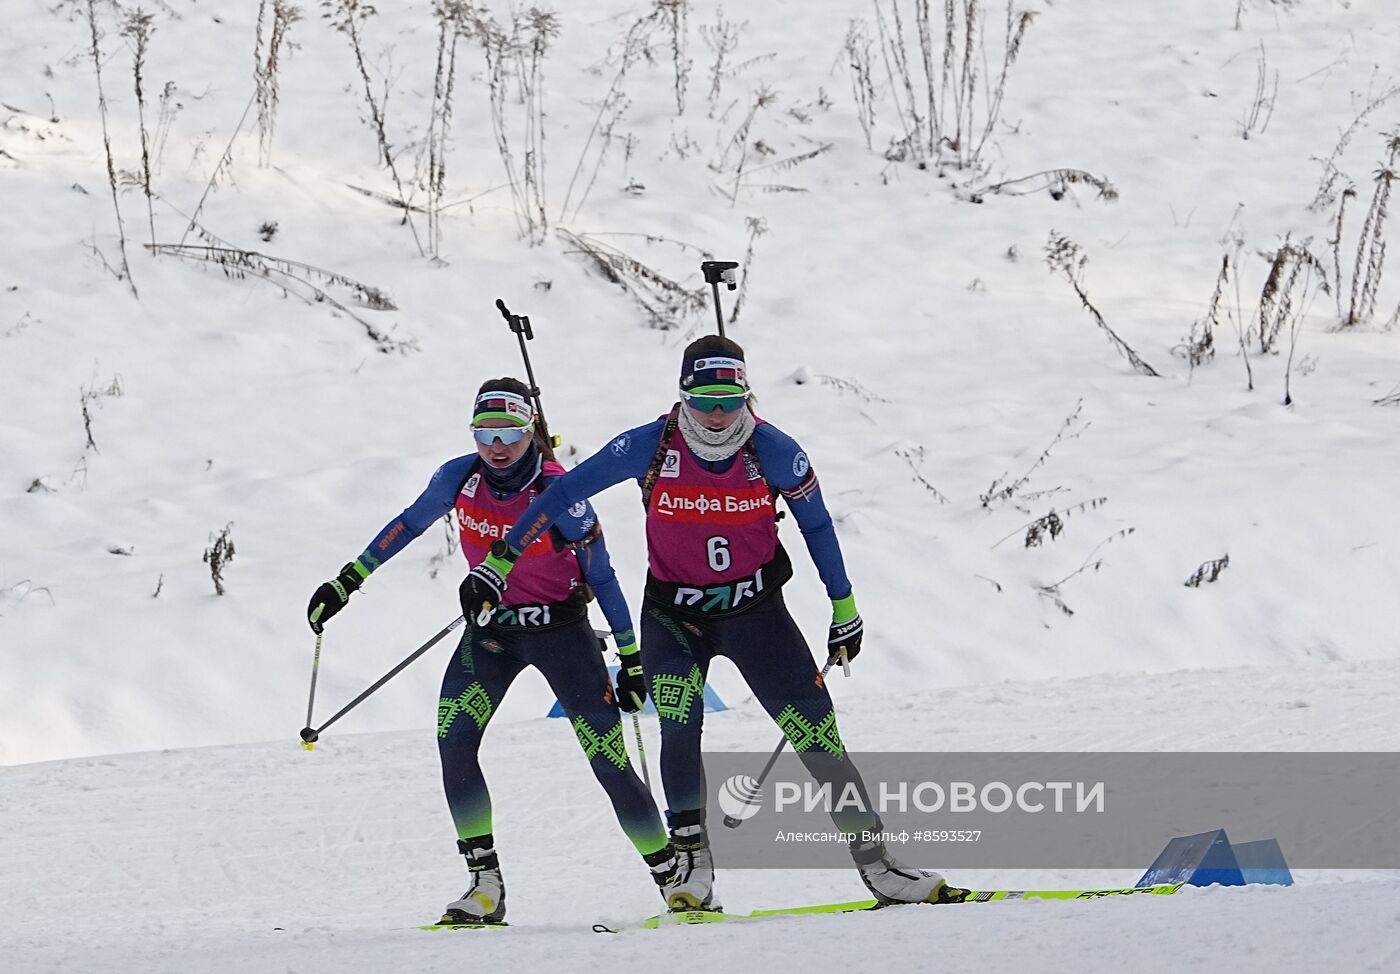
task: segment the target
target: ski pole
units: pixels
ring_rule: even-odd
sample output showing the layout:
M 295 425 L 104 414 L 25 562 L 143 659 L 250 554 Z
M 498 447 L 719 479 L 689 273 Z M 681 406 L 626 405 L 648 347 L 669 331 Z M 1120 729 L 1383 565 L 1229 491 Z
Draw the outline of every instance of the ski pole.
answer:
M 319 727 L 313 729 L 310 725 L 310 716 L 308 712 L 308 725 L 301 730 L 300 736 L 309 751 L 311 745 L 319 738 L 319 734 L 363 701 L 464 622 L 464 617 L 460 615 L 449 624 L 398 664 Z
M 558 447 L 549 432 L 542 408 L 540 397 L 540 390 L 536 383 L 527 348 L 526 342 L 534 338 L 529 317 L 512 314 L 502 299 L 498 298 L 495 303 L 512 332 L 516 335 L 524 363 L 529 384 L 529 391 L 534 403 L 536 414 L 539 418 L 540 430 L 547 441 Z
M 631 716 L 635 734 L 639 761 L 643 780 L 649 793 L 651 788 L 642 732 L 638 713 L 632 713 Z M 610 635 L 606 631 L 594 629 L 594 633 L 599 645 L 600 652 L 606 659 L 607 647 L 607 636 Z
M 635 733 L 639 763 L 641 764 L 642 776 L 646 789 L 650 794 L 651 788 L 648 766 L 644 747 L 644 743 L 639 716 L 636 712 L 631 715 Z
M 733 261 L 701 261 L 701 268 L 705 281 L 711 285 L 719 335 L 724 338 L 725 334 L 723 315 L 721 311 L 719 293 L 719 283 L 724 282 L 728 290 L 733 291 L 737 286 L 735 271 L 740 264 Z
M 323 633 L 317 633 L 310 684 L 310 688 L 306 721 L 306 727 L 310 727 L 312 719 L 315 692 L 322 645 Z M 309 751 L 313 749 L 314 741 L 303 738 L 303 747 Z M 318 606 L 318 615 L 320 610 Z
M 755 792 L 760 789 L 788 742 L 787 735 L 783 735 L 762 769 L 753 788 Z M 725 827 L 736 830 L 742 823 L 743 819 L 726 814 L 723 820 Z M 820 672 L 823 680 L 837 661 L 838 656 L 832 656 Z

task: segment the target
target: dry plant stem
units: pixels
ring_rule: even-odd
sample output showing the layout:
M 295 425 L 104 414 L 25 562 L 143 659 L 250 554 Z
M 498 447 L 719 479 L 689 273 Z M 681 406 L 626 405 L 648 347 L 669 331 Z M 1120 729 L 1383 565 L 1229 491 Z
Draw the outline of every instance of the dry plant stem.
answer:
M 1222 255 L 1221 268 L 1205 315 L 1194 323 L 1186 347 L 1186 355 L 1191 370 L 1213 359 L 1215 354 L 1215 345 L 1214 332 L 1219 326 L 1219 312 L 1222 299 L 1229 282 L 1230 272 L 1230 261 L 1229 254 Z
M 1303 276 L 1303 296 L 1307 299 L 1312 272 L 1318 273 L 1318 287 L 1325 292 L 1329 290 L 1325 269 L 1309 249 L 1311 237 L 1296 245 L 1286 236 L 1283 245 L 1272 255 L 1270 272 L 1261 293 L 1258 324 L 1261 354 L 1274 350 L 1278 335 L 1286 324 L 1292 327 L 1295 316 L 1299 313 L 1294 304 L 1294 297 L 1300 275 Z
M 951 141 L 946 137 L 947 127 L 947 105 L 948 95 L 952 88 L 953 71 L 956 57 L 956 38 L 955 29 L 957 0 L 944 0 L 944 24 L 943 49 L 940 67 L 940 79 L 938 93 L 939 104 L 936 113 L 932 113 L 937 122 L 937 127 L 934 133 L 937 142 L 930 147 L 931 153 Z
M 1018 10 L 1007 0 L 997 70 L 992 70 L 983 0 L 944 0 L 942 54 L 937 57 L 929 0 L 914 0 L 914 18 L 924 85 L 922 97 L 915 90 L 913 61 L 904 36 L 904 15 L 897 0 L 873 0 L 878 37 L 885 65 L 889 90 L 903 135 L 891 141 L 886 160 L 946 158 L 957 168 L 980 171 L 985 168 L 982 158 L 1000 120 L 1008 79 L 1036 14 Z M 860 123 L 865 130 L 873 127 L 877 94 L 869 79 L 869 40 L 863 23 L 851 20 L 844 43 Z
M 179 242 L 182 246 L 188 237 L 189 233 L 195 229 L 204 204 L 217 181 L 219 172 L 226 166 L 232 166 L 232 148 L 255 102 L 256 91 L 250 97 L 236 126 L 218 162 L 211 173 L 210 178 L 187 224 Z
M 1107 334 L 1114 345 L 1128 360 L 1136 372 L 1152 377 L 1160 377 L 1159 373 L 1154 369 L 1114 332 L 1097 309 L 1090 301 L 1082 285 L 1082 273 L 1088 259 L 1074 242 L 1052 230 L 1046 249 L 1046 259 L 1052 271 L 1057 270 L 1065 277 L 1079 298 L 1084 308 L 1089 311 L 1098 326 Z
M 1338 142 L 1327 159 L 1322 161 L 1323 173 L 1314 197 L 1308 207 L 1316 213 L 1332 203 L 1335 196 L 1333 189 L 1337 180 L 1341 175 L 1336 163 L 1347 148 L 1362 124 L 1369 116 L 1400 93 L 1400 84 L 1387 89 L 1367 104 L 1343 133 Z
M 981 156 L 999 118 L 1005 94 L 1006 83 L 1011 67 L 1015 64 L 1026 32 L 1036 15 L 1031 12 L 1016 13 L 1008 1 L 1006 12 L 1006 28 L 1003 50 L 1003 60 L 990 103 L 986 106 L 983 130 L 976 145 L 966 159 L 965 167 L 979 166 Z
M 527 44 L 516 48 L 521 52 L 520 69 L 527 108 L 527 127 L 525 168 L 527 185 L 532 187 L 534 211 L 542 240 L 548 225 L 545 175 L 546 159 L 545 147 L 546 139 L 545 126 L 543 66 L 550 41 L 559 35 L 559 23 L 553 14 L 537 8 L 530 8 L 527 18 L 529 31 Z M 528 52 L 528 69 L 523 57 L 523 52 Z
M 960 163 L 964 157 L 966 140 L 971 138 L 974 99 L 978 77 L 974 55 L 979 39 L 977 28 L 981 10 L 978 0 L 963 0 L 963 15 L 962 61 L 957 84 L 954 91 L 956 117 L 953 143 L 957 150 Z
M 1095 546 L 1080 566 L 1056 582 L 1043 586 L 1038 586 L 1039 593 L 1052 600 L 1059 609 L 1067 615 L 1074 614 L 1063 601 L 1060 594 L 1060 588 L 1070 580 L 1086 571 L 1097 571 L 1103 564 L 1102 558 L 1095 560 L 1095 555 L 1104 547 L 1115 540 L 1127 537 L 1136 532 L 1134 527 L 1128 527 L 1111 535 Z
M 208 565 L 217 596 L 223 596 L 225 592 L 223 573 L 224 568 L 232 561 L 235 554 L 235 548 L 230 535 L 232 523 L 231 521 L 216 535 L 210 534 L 210 546 L 204 551 L 203 562 Z
M 857 396 L 867 403 L 889 404 L 890 400 L 872 392 L 859 382 L 851 379 L 823 374 L 817 374 L 816 377 L 822 386 L 835 389 L 841 394 L 849 392 Z M 918 453 L 922 457 L 922 446 Z
M 277 110 L 280 102 L 280 86 L 278 80 L 281 53 L 291 26 L 303 18 L 300 9 L 284 0 L 272 0 L 272 21 L 267 43 L 264 50 L 264 27 L 268 0 L 260 0 L 256 24 L 254 76 L 257 96 L 259 139 L 259 166 L 265 168 L 271 164 L 272 148 Z
M 90 51 L 93 62 L 98 92 L 98 99 L 108 179 L 118 228 L 122 274 L 134 297 L 139 300 L 139 293 L 132 278 L 127 257 L 124 224 L 118 199 L 116 175 L 109 134 L 107 106 L 101 71 L 101 57 L 95 0 L 86 0 L 91 43 Z
M 1024 524 L 1007 534 L 991 546 L 993 550 L 1011 538 L 1034 529 L 1036 525 L 1044 523 L 1048 526 L 1048 519 L 1053 516 L 1057 520 L 1068 519 L 1072 514 L 1088 510 L 1095 510 L 1107 503 L 1107 498 L 1102 496 L 1076 504 L 1057 513 L 1053 509 L 1046 515 Z M 1053 531 L 1052 536 L 1056 536 L 1062 531 L 1062 527 Z M 1027 547 L 1035 546 L 1035 543 L 1027 543 Z
M 1066 168 L 1056 168 L 996 183 L 985 188 L 981 193 L 994 193 L 1008 195 L 1024 195 L 1032 192 L 1047 191 L 1057 200 L 1063 197 L 1071 185 L 1078 184 L 1093 186 L 1098 192 L 1099 197 L 1112 203 L 1120 197 L 1117 188 L 1105 177 L 1101 177 L 1080 169 Z
M 777 99 L 772 91 L 765 86 L 754 92 L 754 101 L 744 119 L 728 141 L 719 159 L 711 168 L 721 172 L 726 168 L 731 150 L 738 148 L 738 157 L 729 194 L 732 208 L 736 205 L 740 187 L 744 176 L 750 146 L 749 135 L 758 112 L 773 103 Z
M 377 289 L 336 273 L 322 270 L 307 264 L 236 248 L 212 245 L 158 245 L 148 249 L 158 255 L 169 255 L 212 264 L 219 267 L 228 277 L 239 278 L 249 275 L 266 280 L 303 299 L 309 304 L 327 304 L 359 324 L 381 352 L 406 353 L 416 348 L 414 342 L 393 339 L 307 278 L 318 277 L 330 284 L 348 288 L 372 310 L 397 310 L 391 300 Z
M 1356 196 L 1355 188 L 1349 186 L 1342 192 L 1334 228 L 1334 236 L 1327 241 L 1332 251 L 1334 275 L 1333 279 L 1335 283 L 1334 291 L 1337 319 L 1343 322 L 1342 295 L 1341 243 L 1343 235 L 1345 212 L 1348 201 Z
M 144 74 L 146 54 L 150 38 L 154 32 L 153 16 L 139 9 L 128 15 L 122 31 L 123 35 L 132 41 L 134 57 L 133 64 L 133 82 L 138 111 L 138 122 L 142 159 L 142 184 L 147 204 L 150 241 L 155 242 L 151 179 L 150 141 L 145 121 Z
M 940 505 L 949 503 L 948 498 L 923 476 L 920 467 L 924 458 L 925 448 L 921 445 L 910 449 L 896 451 L 896 454 L 906 461 L 911 470 L 914 480 L 922 486 Z
M 1279 73 L 1277 68 L 1274 72 L 1272 91 L 1268 88 L 1268 76 L 1267 53 L 1261 41 L 1257 69 L 1256 87 L 1253 98 L 1242 123 L 1242 138 L 1248 140 L 1257 128 L 1259 134 L 1263 134 L 1267 129 L 1273 113 L 1279 87 Z
M 871 42 L 862 23 L 851 19 L 845 41 L 845 49 L 851 74 L 852 93 L 856 104 L 857 117 L 863 131 L 867 149 L 873 148 L 872 136 L 875 119 L 875 102 L 876 98 L 871 69 Z
M 897 0 L 890 0 L 893 31 L 887 26 L 881 0 L 872 0 L 874 7 L 881 52 L 896 113 L 904 134 L 902 145 L 911 147 L 916 158 L 921 158 L 924 143 L 923 121 L 918 112 L 904 41 L 901 18 Z M 902 104 L 899 91 L 903 87 L 906 101 Z
M 1032 464 L 1019 478 L 1008 485 L 1001 484 L 1005 474 L 995 479 L 989 487 L 987 492 L 979 497 L 981 505 L 987 509 L 994 500 L 1009 500 L 1027 483 L 1034 472 L 1046 463 L 1055 447 L 1078 422 L 1084 404 L 1081 398 L 1062 423 L 1053 439 Z M 1087 423 L 1069 438 L 1076 438 L 1089 427 Z
M 162 168 L 163 151 L 174 119 L 179 111 L 179 103 L 175 101 L 176 86 L 173 81 L 168 81 L 163 88 L 160 100 L 160 105 L 154 138 L 154 174 L 159 175 Z
M 1240 255 L 1244 247 L 1241 241 L 1236 250 L 1234 265 L 1236 269 L 1233 275 L 1235 296 L 1233 309 L 1229 314 L 1236 331 L 1241 355 L 1246 369 L 1247 379 L 1247 391 L 1253 391 L 1253 378 L 1248 346 L 1249 330 L 1244 321 L 1241 287 L 1241 277 L 1238 270 Z
M 1396 178 L 1394 166 L 1400 147 L 1400 137 L 1391 136 L 1389 164 L 1377 171 L 1374 179 L 1375 187 L 1358 242 L 1352 278 L 1349 307 L 1343 325 L 1350 327 L 1369 320 L 1373 317 L 1384 264 L 1386 245 L 1383 235 L 1385 222 L 1388 215 L 1388 201 L 1392 185 Z
M 1316 264 L 1304 264 L 1305 269 L 1303 273 L 1302 292 L 1308 305 L 1292 316 L 1289 325 L 1290 344 L 1285 371 L 1285 391 L 1283 405 L 1292 406 L 1294 401 L 1291 393 L 1291 372 L 1299 334 L 1312 300 L 1317 295 L 1314 290 L 1309 298 L 1311 274 Z M 1325 280 L 1320 280 L 1320 289 L 1326 292 L 1327 288 Z
M 684 115 L 689 74 L 692 63 L 686 56 L 686 46 L 688 35 L 688 22 L 689 0 L 656 0 L 656 6 L 669 28 L 674 76 L 674 91 L 677 116 Z
M 725 19 L 722 5 L 716 9 L 716 21 L 713 27 L 701 25 L 700 31 L 703 38 L 714 54 L 714 60 L 711 66 L 710 77 L 710 87 L 707 98 L 710 107 L 709 114 L 712 119 L 716 105 L 721 95 L 723 79 L 726 75 L 728 58 L 737 49 L 740 33 L 744 24 L 736 24 Z
M 1199 587 L 1202 582 L 1214 583 L 1229 564 L 1229 557 L 1227 552 L 1222 558 L 1209 560 L 1201 564 L 1184 584 L 1188 587 Z
M 562 228 L 556 228 L 555 233 L 574 252 L 583 254 L 606 279 L 618 285 L 647 311 L 652 327 L 664 330 L 680 327 L 685 319 L 697 317 L 709 311 L 709 290 L 703 283 L 695 289 L 689 289 L 631 256 L 587 234 L 575 234 Z M 671 242 L 661 238 L 649 238 L 647 242 Z
M 625 36 L 620 64 L 607 93 L 600 103 L 570 180 L 559 216 L 560 223 L 570 220 L 570 208 L 578 182 L 588 163 L 590 152 L 595 152 L 591 177 L 572 209 L 572 219 L 576 219 L 586 201 L 606 154 L 612 129 L 629 105 L 622 87 L 629 69 L 636 59 L 646 53 L 651 31 L 657 26 L 658 16 L 655 10 L 650 14 L 635 21 Z M 595 141 L 599 142 L 598 149 L 594 149 Z
M 925 158 L 936 153 L 941 131 L 941 120 L 935 90 L 933 60 L 933 44 L 929 0 L 914 0 L 916 29 L 919 42 L 921 60 L 925 81 L 926 119 L 926 142 L 922 148 Z
M 377 100 L 364 58 L 362 39 L 363 26 L 368 17 L 375 14 L 374 8 L 357 0 L 321 0 L 327 12 L 324 16 L 333 22 L 334 27 L 346 35 L 352 47 L 366 102 L 370 112 L 371 125 L 376 137 L 380 158 L 391 176 L 396 192 L 403 203 L 403 221 L 409 228 L 420 257 L 426 255 L 411 214 L 408 198 L 405 192 L 386 133 L 385 110 L 386 105 Z
M 749 234 L 745 256 L 742 264 L 743 270 L 736 297 L 729 318 L 729 323 L 731 327 L 737 323 L 747 298 L 751 266 L 753 261 L 755 242 L 757 238 L 769 232 L 767 222 L 763 217 L 747 217 L 745 221 Z
M 429 203 L 427 208 L 429 245 L 433 257 L 440 257 L 441 237 L 441 215 L 446 184 L 448 140 L 451 126 L 458 40 L 470 31 L 470 6 L 458 0 L 437 0 L 433 8 L 439 29 L 433 93 L 430 116 L 428 146 L 428 183 Z
M 85 390 L 80 389 L 80 404 L 86 438 L 84 450 L 91 450 L 95 453 L 100 453 L 94 439 L 91 427 L 92 420 L 89 406 L 90 398 Z

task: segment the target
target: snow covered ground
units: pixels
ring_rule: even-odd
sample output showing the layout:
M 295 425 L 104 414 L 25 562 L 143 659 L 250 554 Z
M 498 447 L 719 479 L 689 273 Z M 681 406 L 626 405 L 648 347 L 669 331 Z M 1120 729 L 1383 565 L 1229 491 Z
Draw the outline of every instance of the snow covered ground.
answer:
M 450 970 L 501 963 L 537 968 L 666 963 L 702 970 L 732 970 L 756 962 L 774 970 L 995 968 L 1007 970 L 1180 971 L 1223 960 L 1240 971 L 1306 965 L 1341 971 L 1392 971 L 1400 960 L 1399 880 L 1387 873 L 1303 873 L 1293 888 L 1189 889 L 1172 898 L 1090 903 L 1030 902 L 904 909 L 875 915 L 777 920 L 749 927 L 693 928 L 594 935 L 593 923 L 619 925 L 655 913 L 658 899 L 561 722 L 539 719 L 494 727 L 483 765 L 493 788 L 512 929 L 427 935 L 412 929 L 459 892 L 464 877 L 438 787 L 436 747 L 429 733 L 328 736 L 310 755 L 291 742 L 77 759 L 3 769 L 0 849 L 0 966 L 7 970 L 294 971 Z M 1393 749 L 1400 731 L 1362 716 L 1390 705 L 1400 663 L 1315 663 L 1286 672 L 1255 668 L 994 685 L 899 697 L 895 709 L 858 697 L 843 708 L 846 738 L 895 748 L 998 749 L 1010 741 L 1051 751 L 1109 746 L 1151 749 Z M 865 898 L 854 870 L 729 870 L 722 871 L 717 887 L 730 910 Z M 949 872 L 951 879 L 981 886 L 1131 885 L 1137 871 Z M 776 736 L 767 720 L 743 709 L 707 716 L 707 738 L 716 749 L 756 749 Z M 832 691 L 846 704 L 847 682 L 838 678 Z
M 1371 321 L 1343 330 L 1362 225 L 1400 113 L 1400 22 L 1384 0 L 1059 2 L 1037 1 L 984 154 L 985 175 L 884 158 L 903 130 L 872 4 L 850 0 L 767 0 L 730 11 L 738 42 L 710 99 L 717 5 L 686 4 L 687 108 L 678 116 L 670 33 L 659 19 L 626 71 L 609 140 L 592 131 L 623 63 L 625 36 L 651 5 L 598 0 L 566 4 L 544 66 L 546 232 L 524 243 L 492 132 L 485 62 L 475 40 L 461 43 L 438 261 L 424 258 L 397 211 L 349 186 L 390 194 L 350 43 L 309 5 L 286 37 L 270 166 L 261 166 L 252 79 L 258 5 L 157 1 L 144 78 L 155 197 L 147 217 L 129 46 L 114 3 L 95 4 L 133 291 L 107 269 L 121 266 L 83 2 L 9 0 L 0 47 L 0 849 L 0 968 L 369 970 L 461 966 L 464 947 L 410 930 L 460 887 L 431 739 L 440 650 L 353 712 L 309 756 L 295 747 L 311 658 L 305 599 L 419 491 L 437 464 L 466 450 L 468 397 L 483 378 L 521 371 L 515 342 L 491 305 L 498 296 L 535 321 L 531 356 L 567 460 L 669 405 L 681 346 L 713 321 L 704 305 L 664 330 L 555 230 L 592 235 L 695 290 L 699 247 L 752 269 L 735 337 L 747 347 L 762 412 L 805 443 L 821 475 L 869 631 L 854 679 L 834 684 L 852 746 L 874 749 L 1395 749 L 1400 684 L 1397 435 L 1400 346 L 1386 326 L 1400 299 L 1392 256 Z M 530 964 L 676 960 L 695 947 L 713 969 L 752 961 L 810 969 L 814 937 L 828 966 L 871 966 L 886 948 L 909 964 L 1167 969 L 1226 953 L 1244 971 L 1309 962 L 1342 970 L 1395 969 L 1396 883 L 1391 875 L 1307 874 L 1294 890 L 1207 891 L 1150 903 L 1041 904 L 768 923 L 758 933 L 703 929 L 595 938 L 587 925 L 649 914 L 654 900 L 562 725 L 542 720 L 552 695 L 528 673 L 497 715 L 487 752 L 517 929 L 472 940 L 469 953 Z M 318 699 L 323 718 L 451 619 L 463 565 L 436 528 L 380 572 L 327 632 Z M 363 28 L 366 63 L 405 182 L 423 173 L 437 31 L 427 2 L 385 2 Z M 139 246 L 180 242 L 195 211 L 203 231 L 228 244 L 324 268 L 384 291 L 398 310 L 371 309 L 345 286 L 316 279 L 346 310 Z M 1236 323 L 1254 327 L 1272 254 L 1286 237 L 1315 253 L 1338 298 L 1296 285 L 1297 339 L 1241 357 Z M 860 895 L 853 873 L 726 871 L 721 882 L 732 909 Z M 734 710 L 710 720 L 710 747 L 761 750 L 773 735 L 731 669 L 718 665 L 714 684 Z M 639 593 L 645 567 L 635 494 L 620 487 L 597 500 L 626 592 Z M 1082 286 L 1105 320 L 1161 377 L 1137 375 L 1042 256 L 1053 230 L 1083 248 Z M 1223 255 L 1238 271 L 1223 297 L 1214 359 L 1193 369 L 1178 353 L 1207 308 Z M 845 40 L 852 18 L 863 21 L 877 95 L 870 146 L 859 122 Z M 827 604 L 794 535 L 798 573 L 788 599 L 813 640 L 824 635 Z M 1057 200 L 1035 179 L 999 195 L 986 187 L 1062 167 L 1112 181 L 1116 201 L 1079 181 Z M 1136 876 L 955 876 L 980 885 L 1101 884 Z M 220 598 L 200 557 L 226 524 L 235 547 Z M 384 355 L 348 311 L 415 350 Z M 988 62 L 996 72 L 1004 7 L 988 6 Z M 1026 527 L 1055 511 L 1064 530 L 1027 548 Z M 525 106 L 504 107 L 519 165 Z M 1201 565 L 1229 556 L 1216 582 L 1183 585 Z M 922 86 L 912 2 L 901 23 Z M 1337 258 L 1328 242 L 1350 183 Z M 1312 209 L 1330 159 L 1332 199 Z

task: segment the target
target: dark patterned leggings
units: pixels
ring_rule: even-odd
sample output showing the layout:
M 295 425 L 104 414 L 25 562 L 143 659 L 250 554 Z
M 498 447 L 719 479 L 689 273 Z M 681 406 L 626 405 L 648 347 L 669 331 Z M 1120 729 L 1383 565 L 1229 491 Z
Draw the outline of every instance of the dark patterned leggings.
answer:
M 839 734 L 831 698 L 804 638 L 778 592 L 763 602 L 736 615 L 714 619 L 682 615 L 649 599 L 645 602 L 641 622 L 641 654 L 661 724 L 661 775 L 670 815 L 706 808 L 707 790 L 701 752 L 704 686 L 711 660 L 718 655 L 729 658 L 820 785 L 830 783 L 838 796 L 849 783 L 856 787 L 866 810 L 872 807 L 859 773 L 847 756 Z M 878 828 L 878 821 L 872 811 L 845 809 L 832 814 L 837 829 L 857 833 Z
M 629 762 L 618 710 L 598 643 L 588 622 L 540 631 L 469 627 L 444 675 L 438 709 L 437 735 L 446 797 L 460 840 L 492 834 L 492 802 L 477 758 L 484 731 L 514 678 L 528 665 L 533 665 L 543 674 L 559 700 L 594 773 L 610 799 L 623 830 L 643 856 L 661 850 L 668 840 L 654 801 Z

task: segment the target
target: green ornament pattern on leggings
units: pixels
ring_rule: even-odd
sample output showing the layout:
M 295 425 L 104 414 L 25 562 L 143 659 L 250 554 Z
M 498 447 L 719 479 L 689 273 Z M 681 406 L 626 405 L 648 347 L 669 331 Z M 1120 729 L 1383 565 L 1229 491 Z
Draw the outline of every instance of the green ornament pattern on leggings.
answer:
M 777 717 L 777 724 L 791 743 L 796 752 L 801 753 L 816 747 L 834 755 L 841 756 L 846 753 L 837 728 L 835 711 L 831 709 L 824 718 L 814 725 L 799 713 L 793 706 L 789 705 Z
M 458 698 L 440 697 L 438 709 L 438 738 L 445 738 L 459 715 L 466 713 L 472 718 L 479 730 L 484 729 L 493 712 L 493 704 L 488 694 L 479 682 L 473 682 Z
M 684 724 L 688 722 L 691 707 L 697 699 L 703 700 L 704 678 L 699 666 L 695 665 L 687 676 L 659 673 L 652 676 L 652 698 L 659 717 Z
M 610 729 L 601 735 L 597 733 L 582 715 L 574 717 L 573 728 L 586 757 L 590 761 L 600 753 L 620 769 L 626 768 L 629 761 L 625 746 L 621 722 L 614 721 Z

